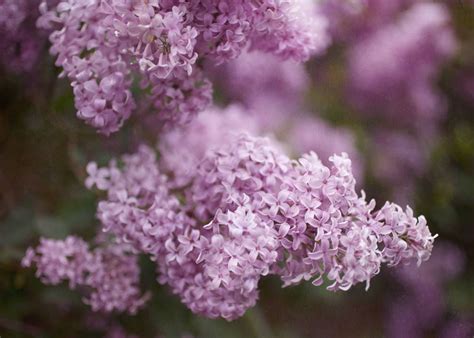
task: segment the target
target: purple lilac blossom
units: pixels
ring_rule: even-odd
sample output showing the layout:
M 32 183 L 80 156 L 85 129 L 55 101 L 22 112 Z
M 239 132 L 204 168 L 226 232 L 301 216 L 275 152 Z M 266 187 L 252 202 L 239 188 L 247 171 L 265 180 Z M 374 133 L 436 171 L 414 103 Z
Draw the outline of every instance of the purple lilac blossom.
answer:
M 27 5 L 27 0 L 2 0 L 0 3 L 0 29 L 3 31 L 9 31 L 13 32 L 17 30 L 23 21 L 26 19 L 27 13 L 26 9 Z
M 324 278 L 330 281 L 329 290 L 347 290 L 359 282 L 365 282 L 368 288 L 371 278 L 379 272 L 382 262 L 391 266 L 415 261 L 419 264 L 428 258 L 434 241 L 423 217 L 415 218 L 410 207 L 405 210 L 389 202 L 375 212 L 375 201 L 366 202 L 364 193 L 359 196 L 355 191 L 355 181 L 351 169 L 351 163 L 346 154 L 330 157 L 329 166 L 323 165 L 314 152 L 304 155 L 297 161 L 293 161 L 282 152 L 282 148 L 269 138 L 253 137 L 246 133 L 230 134 L 220 146 L 206 151 L 195 171 L 186 173 L 187 187 L 178 194 L 160 165 L 153 150 L 143 146 L 136 154 L 123 156 L 121 164 L 113 160 L 108 167 L 100 168 L 93 163 L 88 166 L 89 177 L 85 185 L 107 191 L 107 198 L 98 204 L 98 215 L 104 231 L 113 233 L 118 239 L 131 245 L 137 250 L 148 254 L 157 262 L 160 283 L 167 284 L 193 312 L 213 318 L 222 317 L 230 320 L 241 316 L 258 299 L 258 283 L 260 278 L 269 274 L 279 275 L 287 286 L 311 279 L 316 286 L 322 284 Z
M 324 50 L 328 41 L 325 18 L 317 15 L 310 1 L 296 0 L 251 2 L 245 1 L 157 1 L 136 2 L 129 0 L 94 0 L 90 1 L 68 0 L 51 7 L 45 0 L 41 4 L 41 16 L 38 21 L 38 26 L 50 31 L 51 53 L 56 56 L 56 65 L 63 68 L 61 75 L 68 77 L 74 90 L 77 115 L 104 134 L 116 132 L 135 109 L 135 101 L 131 94 L 132 74 L 141 74 L 143 90 L 151 87 L 151 99 L 163 120 L 174 123 L 184 123 L 210 103 L 211 87 L 199 72 L 198 56 L 210 58 L 219 63 L 237 57 L 241 52 L 249 47 L 271 53 L 283 59 L 306 60 L 312 55 Z
M 394 23 L 384 26 L 356 44 L 350 53 L 350 98 L 360 111 L 384 120 L 391 125 L 414 126 L 421 131 L 429 132 L 445 112 L 445 106 L 442 98 L 433 84 L 441 66 L 456 51 L 456 40 L 450 24 L 450 17 L 447 9 L 443 4 L 429 3 L 420 3 L 413 6 L 408 10 Z
M 327 17 L 329 24 L 329 31 L 332 38 L 337 42 L 348 42 L 356 41 L 370 34 L 377 29 L 396 19 L 399 14 L 411 5 L 424 0 L 395 0 L 391 1 L 375 0 L 351 0 L 347 1 L 331 0 L 322 0 L 320 7 L 321 12 Z
M 139 289 L 139 269 L 137 257 L 130 252 L 126 245 L 116 244 L 91 250 L 86 242 L 76 236 L 70 236 L 63 240 L 41 239 L 39 245 L 35 248 L 29 248 L 21 264 L 26 267 L 36 266 L 36 276 L 44 283 L 54 285 L 67 281 L 70 288 L 85 287 L 88 291 L 83 299 L 86 304 L 90 305 L 93 311 L 110 312 L 114 311 L 134 314 L 144 305 L 149 298 L 149 294 L 142 295 Z
M 430 2 L 417 2 L 406 10 L 402 11 L 409 5 L 408 1 L 396 1 L 391 5 L 377 5 L 389 22 L 377 25 L 357 40 L 349 51 L 349 72 L 348 97 L 360 113 L 377 125 L 371 136 L 374 167 L 374 175 L 385 184 L 397 187 L 393 196 L 394 200 L 405 202 L 411 200 L 415 182 L 424 173 L 432 144 L 436 141 L 437 129 L 445 114 L 446 106 L 443 98 L 436 87 L 435 82 L 442 65 L 455 53 L 457 44 L 451 24 L 448 9 L 444 5 Z
M 18 73 L 22 73 L 30 71 L 36 63 L 42 48 L 46 41 L 46 37 L 41 34 L 35 27 L 35 21 L 39 15 L 38 6 L 41 0 L 0 0 L 0 48 L 2 51 L 0 55 L 0 63 L 6 70 Z

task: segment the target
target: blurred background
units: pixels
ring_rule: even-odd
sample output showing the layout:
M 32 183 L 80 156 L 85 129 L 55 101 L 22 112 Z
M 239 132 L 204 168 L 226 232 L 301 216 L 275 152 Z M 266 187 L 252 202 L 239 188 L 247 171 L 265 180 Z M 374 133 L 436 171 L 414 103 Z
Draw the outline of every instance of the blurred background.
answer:
M 421 1 L 363 1 L 359 3 L 324 0 L 320 12 L 328 18 L 331 43 L 326 52 L 303 65 L 286 63 L 252 52 L 222 67 L 206 66 L 214 84 L 215 101 L 221 106 L 237 103 L 256 114 L 262 132 L 274 134 L 294 155 L 314 149 L 323 159 L 336 152 L 347 151 L 351 156 L 359 184 L 369 197 L 412 205 L 416 213 L 426 215 L 432 233 L 439 234 L 431 259 L 420 267 L 384 268 L 367 292 L 361 284 L 347 292 L 333 293 L 307 283 L 282 290 L 280 281 L 271 277 L 262 279 L 260 301 L 244 317 L 233 322 L 206 319 L 193 315 L 167 288 L 156 284 L 153 266 L 145 257 L 142 261 L 142 287 L 153 291 L 151 303 L 135 316 L 96 314 L 82 303 L 79 295 L 65 286 L 46 286 L 34 277 L 34 272 L 19 266 L 26 248 L 37 243 L 39 237 L 62 238 L 72 233 L 91 239 L 96 231 L 95 209 L 99 197 L 84 187 L 85 167 L 89 160 L 101 162 L 135 149 L 139 140 L 154 140 L 157 133 L 134 116 L 120 132 L 108 137 L 98 134 L 75 117 L 72 91 L 67 81 L 58 78 L 59 71 L 48 53 L 47 37 L 34 27 L 37 14 L 34 9 L 13 29 L 4 27 L 0 40 L 0 337 L 407 337 L 474 337 L 474 5 L 471 0 Z

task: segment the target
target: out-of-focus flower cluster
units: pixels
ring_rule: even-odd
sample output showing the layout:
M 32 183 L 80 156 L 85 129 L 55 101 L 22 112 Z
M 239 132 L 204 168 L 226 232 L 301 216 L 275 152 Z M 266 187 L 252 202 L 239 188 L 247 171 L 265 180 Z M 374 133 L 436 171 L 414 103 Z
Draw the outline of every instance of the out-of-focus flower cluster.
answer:
M 320 286 L 326 278 L 330 291 L 345 290 L 362 281 L 368 286 L 372 277 L 378 274 L 383 263 L 393 266 L 400 263 L 423 262 L 429 257 L 434 240 L 423 217 L 415 218 L 410 208 L 405 209 L 388 202 L 380 210 L 375 210 L 375 201 L 366 202 L 365 194 L 357 195 L 350 161 L 346 154 L 331 156 L 326 167 L 312 151 L 293 162 L 285 153 L 282 146 L 268 138 L 252 136 L 243 127 L 246 115 L 234 107 L 224 112 L 210 111 L 200 115 L 208 118 L 209 124 L 197 120 L 179 134 L 177 129 L 165 135 L 160 145 L 160 162 L 151 148 L 143 146 L 134 154 L 123 156 L 120 161 L 112 161 L 108 167 L 99 167 L 94 163 L 89 164 L 86 185 L 107 192 L 107 197 L 98 204 L 97 214 L 104 231 L 113 234 L 119 243 L 131 245 L 135 251 L 148 254 L 157 263 L 158 281 L 169 286 L 193 312 L 213 318 L 235 319 L 256 303 L 258 296 L 258 282 L 263 275 L 274 274 L 280 276 L 285 285 L 293 285 L 307 279 Z M 50 275 L 49 271 L 66 269 L 53 260 L 47 265 L 38 260 L 38 276 Z M 219 121 L 218 113 L 222 115 L 222 126 L 209 121 Z M 234 128 L 230 130 L 222 127 L 232 121 Z M 209 137 L 195 142 L 198 134 Z
M 439 94 L 435 89 L 434 80 L 442 63 L 455 52 L 456 42 L 453 32 L 449 26 L 449 14 L 444 6 L 432 3 L 421 3 L 415 5 L 405 12 L 394 23 L 382 27 L 356 44 L 351 52 L 349 67 L 350 71 L 353 100 L 362 112 L 377 114 L 382 110 L 389 123 L 405 126 L 427 133 L 440 118 L 441 114 L 445 112 L 445 107 Z
M 447 6 L 435 2 L 403 1 L 384 2 L 378 1 L 367 1 L 356 10 L 345 10 L 333 8 L 329 13 L 338 17 L 341 22 L 339 27 L 343 32 L 345 24 L 357 33 L 349 38 L 350 33 L 346 31 L 342 36 L 348 38 L 348 81 L 346 87 L 348 101 L 356 108 L 361 117 L 370 122 L 371 127 L 371 154 L 373 154 L 374 174 L 379 180 L 398 187 L 393 196 L 400 201 L 409 201 L 413 193 L 415 180 L 423 175 L 426 169 L 430 151 L 437 140 L 437 131 L 441 122 L 445 119 L 447 108 L 443 97 L 437 88 L 436 81 L 442 67 L 456 52 L 458 43 L 451 25 L 451 19 Z
M 0 0 L 0 51 L 0 65 L 11 71 L 19 73 L 30 71 L 35 64 L 46 39 L 44 35 L 36 29 L 35 22 L 39 15 L 38 7 L 41 0 Z

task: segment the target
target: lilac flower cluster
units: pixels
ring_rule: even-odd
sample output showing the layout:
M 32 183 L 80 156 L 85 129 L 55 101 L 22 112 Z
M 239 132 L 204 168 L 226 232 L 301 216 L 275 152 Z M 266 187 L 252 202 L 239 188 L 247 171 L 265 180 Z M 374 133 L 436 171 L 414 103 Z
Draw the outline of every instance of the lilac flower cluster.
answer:
M 1 0 L 0 5 L 0 29 L 7 31 L 14 31 L 18 29 L 21 24 L 25 19 L 27 14 L 26 11 L 26 1 Z
M 441 4 L 429 3 L 419 3 L 407 10 L 398 21 L 381 28 L 356 44 L 350 54 L 351 98 L 361 111 L 376 114 L 384 113 L 390 124 L 414 126 L 425 133 L 441 115 L 444 111 L 443 101 L 433 84 L 439 68 L 454 52 L 456 48 L 456 41 L 452 30 L 449 24 L 449 15 L 446 8 Z
M 56 64 L 64 69 L 61 75 L 69 78 L 74 91 L 77 116 L 103 133 L 109 134 L 118 130 L 136 107 L 135 101 L 131 93 L 133 74 L 141 74 L 141 88 L 152 94 L 146 99 L 152 102 L 163 123 L 185 123 L 199 111 L 203 110 L 211 101 L 211 87 L 197 65 L 198 57 L 206 57 L 220 63 L 235 58 L 246 48 L 257 49 L 274 54 L 284 59 L 303 61 L 324 49 L 327 43 L 325 18 L 318 14 L 312 3 L 305 0 L 263 1 L 254 2 L 242 1 L 168 1 L 96 0 L 90 1 L 68 0 L 49 8 L 45 0 L 41 5 L 42 15 L 38 21 L 38 25 L 50 31 L 51 53 L 57 57 Z
M 69 283 L 70 288 L 80 287 L 86 290 L 85 303 L 89 304 L 94 311 L 102 311 L 107 312 L 116 311 L 134 313 L 145 304 L 150 295 L 146 294 L 142 295 L 139 289 L 139 275 L 140 271 L 138 266 L 137 257 L 130 252 L 126 245 L 115 244 L 91 250 L 86 242 L 76 236 L 70 236 L 63 240 L 41 239 L 37 249 L 29 248 L 22 262 L 24 267 L 36 266 L 36 274 L 43 283 L 55 285 L 65 281 Z
M 267 138 L 253 137 L 246 133 L 229 133 L 225 142 L 206 151 L 198 162 L 196 170 L 187 172 L 184 180 L 177 179 L 178 171 L 166 172 L 166 167 L 158 161 L 152 149 L 142 146 L 135 154 L 123 156 L 120 162 L 112 161 L 108 167 L 100 168 L 93 162 L 87 168 L 89 175 L 85 185 L 107 191 L 107 198 L 99 203 L 97 214 L 105 231 L 113 234 L 121 242 L 131 244 L 135 250 L 149 254 L 157 264 L 160 283 L 168 285 L 192 311 L 212 318 L 221 317 L 231 320 L 243 315 L 246 309 L 254 305 L 258 297 L 258 282 L 263 275 L 274 274 L 279 275 L 287 286 L 304 280 L 312 280 L 315 285 L 323 284 L 323 278 L 330 281 L 329 290 L 347 290 L 355 284 L 365 282 L 368 286 L 371 278 L 379 272 L 382 262 L 392 266 L 414 260 L 420 263 L 429 257 L 434 238 L 430 233 L 424 217 L 414 218 L 411 209 L 404 210 L 395 204 L 387 203 L 379 210 L 375 211 L 375 201 L 366 202 L 364 194 L 360 196 L 355 192 L 355 181 L 351 169 L 351 162 L 345 154 L 330 157 L 330 167 L 322 164 L 315 153 L 306 154 L 297 161 L 290 160 L 276 143 Z M 171 158 L 162 147 L 163 159 Z M 186 186 L 178 186 L 175 182 L 185 182 Z
M 0 48 L 2 51 L 0 54 L 0 64 L 8 70 L 19 73 L 30 71 L 35 64 L 46 39 L 35 27 L 35 21 L 39 15 L 38 7 L 40 0 L 0 0 Z
M 328 18 L 329 24 L 329 30 L 333 39 L 337 41 L 350 42 L 364 37 L 395 19 L 401 12 L 411 5 L 422 1 L 416 0 L 395 0 L 391 1 L 369 0 L 350 0 L 346 1 L 332 0 L 322 0 L 321 7 L 321 12 Z
M 348 51 L 348 82 L 346 87 L 347 97 L 361 115 L 369 121 L 370 131 L 369 138 L 371 159 L 374 164 L 373 175 L 382 183 L 397 187 L 392 197 L 399 202 L 405 202 L 411 199 L 415 181 L 426 171 L 428 155 L 437 139 L 437 131 L 446 111 L 445 100 L 435 85 L 442 66 L 453 56 L 457 48 L 457 42 L 451 23 L 450 15 L 447 6 L 438 3 L 406 0 L 398 0 L 393 2 L 367 1 L 358 9 L 359 13 L 341 14 L 347 20 L 339 24 L 350 26 L 343 28 L 356 32 L 350 39 L 350 45 Z M 337 3 L 329 0 L 326 3 L 334 2 L 333 10 L 337 12 Z

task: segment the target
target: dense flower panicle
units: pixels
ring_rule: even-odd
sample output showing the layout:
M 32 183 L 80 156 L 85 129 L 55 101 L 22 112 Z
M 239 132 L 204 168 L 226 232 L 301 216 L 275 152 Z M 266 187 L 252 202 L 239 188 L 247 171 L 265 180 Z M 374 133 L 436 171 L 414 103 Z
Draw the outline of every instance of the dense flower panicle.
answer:
M 166 179 L 158 173 L 156 158 L 149 148 L 141 148 L 137 154 L 123 157 L 124 167 L 121 171 L 112 163 L 109 168 L 98 168 L 93 164 L 89 165 L 88 171 L 91 176 L 86 183 L 89 187 L 95 184 L 98 188 L 108 190 L 108 199 L 99 203 L 98 215 L 104 226 L 104 231 L 111 231 L 123 241 L 132 243 L 136 249 L 151 254 L 157 262 L 160 274 L 160 282 L 169 284 L 174 292 L 179 294 L 184 302 L 195 312 L 212 317 L 221 316 L 228 319 L 232 319 L 242 315 L 247 308 L 254 305 L 257 298 L 257 286 L 259 277 L 268 273 L 270 265 L 275 262 L 277 241 L 273 228 L 263 226 L 253 219 L 251 211 L 243 209 L 232 212 L 222 212 L 211 225 L 204 227 L 197 227 L 196 222 L 187 216 L 176 198 L 168 192 Z M 254 256 L 261 251 L 262 257 Z
M 105 27 L 95 27 L 93 23 L 100 22 L 101 8 L 99 1 L 78 1 L 60 2 L 56 7 L 48 8 L 47 2 L 43 1 L 41 5 L 42 16 L 38 20 L 38 26 L 51 30 L 50 39 L 52 44 L 50 51 L 56 58 L 56 65 L 62 67 L 63 71 L 60 76 L 66 76 L 70 79 L 75 97 L 75 104 L 77 111 L 77 116 L 103 133 L 109 134 L 118 130 L 126 119 L 130 116 L 135 104 L 130 91 L 131 78 L 129 69 L 119 52 L 105 46 L 106 32 Z
M 439 119 L 444 110 L 442 99 L 432 84 L 440 66 L 453 54 L 456 48 L 456 41 L 452 30 L 449 24 L 449 15 L 447 10 L 442 4 L 428 3 L 420 3 L 412 6 L 397 22 L 381 28 L 356 44 L 350 54 L 350 97 L 360 110 L 369 113 L 383 112 L 390 124 L 415 125 L 421 130 L 430 130 L 429 126 Z
M 112 312 L 113 311 L 134 313 L 145 304 L 149 297 L 147 294 L 142 295 L 138 286 L 140 272 L 136 256 L 131 254 L 126 246 L 115 244 L 90 250 L 89 245 L 80 238 L 74 236 L 70 236 L 63 240 L 41 239 L 40 243 L 36 249 L 29 248 L 22 262 L 25 267 L 36 266 L 36 275 L 46 284 L 58 284 L 67 280 L 71 288 L 84 287 L 87 293 L 84 298 L 84 302 L 90 305 L 94 311 Z
M 236 1 L 225 0 L 221 1 L 210 0 L 202 1 L 189 1 L 189 11 L 194 14 L 194 24 L 199 32 L 198 50 L 200 54 L 212 56 L 219 64 L 235 58 L 250 44 L 251 48 L 269 52 L 284 59 L 292 59 L 298 61 L 305 61 L 312 55 L 322 52 L 326 47 L 329 40 L 326 30 L 326 20 L 323 16 L 319 16 L 312 2 L 303 0 L 268 0 L 252 2 L 242 0 Z
M 189 10 L 193 15 L 194 20 L 193 24 L 199 32 L 197 48 L 200 55 L 207 55 L 214 59 L 217 63 L 221 63 L 237 57 L 247 45 L 249 37 L 253 30 L 256 9 L 254 4 L 250 2 L 242 0 L 226 0 L 222 1 L 208 0 L 203 1 L 197 0 L 188 1 L 188 6 Z
M 253 3 L 246 1 L 168 1 L 96 0 L 89 1 L 73 0 L 59 2 L 56 6 L 48 6 L 48 2 L 43 0 L 38 25 L 50 32 L 51 53 L 57 57 L 56 65 L 63 68 L 62 76 L 67 76 L 73 86 L 78 117 L 105 134 L 116 132 L 135 109 L 134 99 L 131 94 L 132 75 L 140 74 L 143 86 L 150 89 L 152 95 L 144 100 L 151 100 L 161 120 L 171 125 L 187 123 L 199 111 L 203 110 L 211 101 L 211 87 L 197 65 L 198 56 L 211 59 L 215 62 L 223 62 L 237 57 L 252 44 L 252 48 L 272 53 L 283 59 L 305 60 L 324 49 L 328 40 L 325 30 L 325 19 L 310 8 L 310 4 L 302 5 L 305 0 L 266 1 Z
M 145 304 L 150 297 L 149 294 L 142 294 L 139 288 L 139 276 L 140 272 L 137 257 L 129 253 L 126 247 L 119 245 L 113 245 L 107 248 L 99 248 L 93 251 L 93 259 L 87 269 L 87 276 L 85 279 L 85 284 L 94 290 L 85 298 L 85 302 L 90 305 L 94 311 L 101 311 L 110 312 L 114 311 L 123 312 L 134 314 Z
M 166 244 L 168 251 L 164 257 L 158 260 L 158 267 L 160 275 L 159 281 L 170 285 L 174 293 L 180 294 L 181 300 L 194 312 L 211 318 L 222 317 L 229 320 L 241 317 L 248 308 L 254 306 L 258 297 L 258 282 L 261 277 L 268 274 L 271 266 L 276 260 L 278 243 L 275 231 L 267 225 L 260 223 L 251 210 L 245 207 L 239 207 L 234 211 L 218 212 L 212 222 L 201 228 L 190 228 L 182 234 L 170 238 Z
M 365 282 L 368 286 L 371 278 L 379 272 L 382 263 L 393 265 L 415 261 L 419 263 L 429 258 L 434 238 L 430 233 L 424 218 L 415 219 L 410 208 L 405 211 L 390 202 L 376 212 L 374 200 L 367 204 L 364 195 L 360 196 L 355 192 L 355 181 L 347 154 L 330 157 L 331 166 L 325 166 L 313 152 L 305 155 L 297 161 L 291 161 L 274 141 L 237 131 L 226 135 L 224 144 L 208 144 L 207 152 L 196 148 L 202 159 L 191 159 L 197 169 L 186 172 L 173 170 L 180 156 L 187 157 L 188 153 L 178 149 L 174 157 L 166 153 L 173 150 L 172 143 L 161 149 L 164 155 L 159 163 L 153 150 L 142 146 L 136 154 L 123 156 L 120 165 L 113 161 L 108 167 L 99 168 L 93 163 L 88 166 L 89 177 L 85 185 L 107 191 L 107 198 L 98 204 L 98 216 L 103 225 L 103 230 L 112 232 L 120 242 L 132 244 L 135 250 L 150 254 L 157 263 L 160 283 L 167 284 L 192 311 L 212 318 L 221 317 L 231 320 L 243 315 L 246 309 L 254 305 L 258 297 L 258 280 L 268 274 L 277 274 L 288 285 L 311 279 L 315 285 L 320 285 L 325 278 L 333 282 L 327 287 L 331 290 L 346 290 L 360 282 Z M 170 175 L 184 174 L 183 180 L 166 178 L 167 169 Z M 202 126 L 190 131 L 197 134 Z
M 375 218 L 378 222 L 382 222 L 388 233 L 383 233 L 384 248 L 382 252 L 384 261 L 390 266 L 394 266 L 400 263 L 404 263 L 416 260 L 418 265 L 427 260 L 431 253 L 433 241 L 436 236 L 431 236 L 426 220 L 423 215 L 415 219 L 412 209 L 408 207 L 404 210 L 396 204 L 387 202 L 376 214 Z
M 73 58 L 73 63 L 77 63 L 74 67 L 73 73 L 77 73 L 77 78 L 71 84 L 73 88 L 75 104 L 77 110 L 77 116 L 90 125 L 98 129 L 106 135 L 119 130 L 125 120 L 129 118 L 133 110 L 136 106 L 130 90 L 131 79 L 130 79 L 124 62 L 119 59 L 114 61 L 105 59 L 103 55 L 99 52 L 95 52 L 87 61 L 77 58 Z
M 177 198 L 170 194 L 167 184 L 167 178 L 159 171 L 155 154 L 149 147 L 141 147 L 137 153 L 122 157 L 123 166 L 121 170 L 115 161 L 111 162 L 108 168 L 98 168 L 95 163 L 91 163 L 86 169 L 90 175 L 86 183 L 89 188 L 95 185 L 98 189 L 107 191 L 108 198 L 98 204 L 97 216 L 102 222 L 104 231 L 112 232 L 121 240 L 132 245 L 135 249 L 155 256 L 168 237 L 178 228 L 183 228 L 188 222 L 193 223 L 184 213 Z
M 118 130 L 136 107 L 130 89 L 132 81 L 132 72 L 140 73 L 147 84 L 152 86 L 152 97 L 159 114 L 163 120 L 186 121 L 206 104 L 210 99 L 210 88 L 205 80 L 193 78 L 186 79 L 185 75 L 191 75 L 197 55 L 194 51 L 196 31 L 186 24 L 186 9 L 182 6 L 175 6 L 167 10 L 161 9 L 157 2 L 143 3 L 128 1 L 74 1 L 70 0 L 48 10 L 46 2 L 42 3 L 42 16 L 38 21 L 38 26 L 52 30 L 50 37 L 52 44 L 51 53 L 57 56 L 56 64 L 64 69 L 62 75 L 68 76 L 73 87 L 78 117 L 82 119 L 103 133 L 109 134 Z M 206 83 L 200 86 L 199 81 Z M 203 88 L 192 88 L 198 85 Z
M 196 216 L 204 221 L 212 217 L 218 209 L 224 210 L 233 209 L 245 202 L 251 204 L 251 200 L 247 202 L 247 198 L 262 192 L 276 193 L 282 178 L 289 169 L 290 165 L 290 159 L 280 151 L 277 145 L 267 138 L 256 138 L 244 133 L 234 135 L 228 144 L 207 153 L 200 163 L 193 184 L 187 192 L 189 195 L 188 199 L 193 205 Z
M 194 50 L 197 34 L 196 29 L 189 25 L 189 13 L 184 4 L 177 4 L 170 8 L 164 9 L 158 1 L 146 2 L 117 1 L 103 2 L 102 6 L 107 16 L 104 20 L 104 26 L 110 30 L 109 34 L 116 37 L 119 50 L 124 50 L 134 56 L 141 72 L 146 74 L 150 77 L 165 79 L 173 72 L 180 69 L 185 71 L 188 75 L 192 73 L 193 64 L 197 61 L 197 54 Z M 110 35 L 106 37 L 113 39 Z

